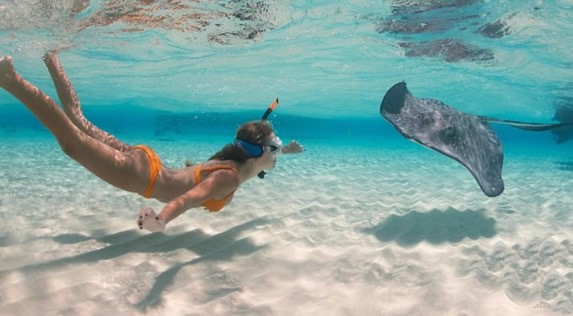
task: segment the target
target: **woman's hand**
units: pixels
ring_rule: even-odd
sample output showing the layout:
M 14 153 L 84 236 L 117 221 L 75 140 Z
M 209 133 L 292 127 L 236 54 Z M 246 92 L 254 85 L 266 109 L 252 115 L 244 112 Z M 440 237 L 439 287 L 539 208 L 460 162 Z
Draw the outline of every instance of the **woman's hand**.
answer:
M 165 227 L 165 222 L 162 218 L 158 217 L 152 209 L 148 207 L 145 207 L 140 210 L 140 214 L 137 222 L 140 229 L 145 229 L 152 232 L 160 232 L 164 231 Z
M 294 140 L 293 139 L 290 143 L 282 148 L 282 153 L 284 154 L 299 153 L 303 151 L 304 151 L 304 147 L 296 141 Z

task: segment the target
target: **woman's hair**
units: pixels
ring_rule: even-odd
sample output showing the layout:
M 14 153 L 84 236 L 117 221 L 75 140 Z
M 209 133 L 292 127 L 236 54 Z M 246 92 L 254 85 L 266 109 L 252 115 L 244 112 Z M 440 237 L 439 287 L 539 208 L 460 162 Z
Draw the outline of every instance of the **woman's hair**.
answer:
M 238 129 L 235 137 L 253 144 L 261 145 L 261 146 L 265 145 L 265 141 L 273 132 L 273 128 L 269 121 L 253 121 L 242 124 Z M 251 157 L 244 152 L 245 151 L 234 144 L 228 144 L 211 157 L 208 159 L 210 160 L 214 159 L 219 160 L 231 160 L 242 163 Z

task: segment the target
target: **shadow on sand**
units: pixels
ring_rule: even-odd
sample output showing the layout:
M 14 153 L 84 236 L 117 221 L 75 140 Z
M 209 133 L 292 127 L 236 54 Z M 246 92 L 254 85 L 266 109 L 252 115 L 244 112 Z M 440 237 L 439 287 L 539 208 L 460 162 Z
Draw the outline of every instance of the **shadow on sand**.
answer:
M 429 212 L 422 213 L 413 211 L 405 215 L 391 215 L 383 222 L 373 227 L 363 230 L 367 233 L 374 234 L 381 242 L 389 242 L 394 241 L 398 244 L 404 247 L 414 246 L 422 241 L 426 241 L 432 244 L 453 243 L 461 241 L 465 238 L 478 239 L 483 237 L 490 238 L 496 234 L 494 218 L 484 216 L 482 211 L 461 211 L 451 208 L 445 211 L 435 209 Z
M 573 161 L 559 161 L 555 162 L 559 169 L 565 171 L 573 171 Z
M 81 263 L 90 263 L 117 258 L 132 252 L 147 253 L 165 253 L 180 249 L 188 249 L 197 255 L 196 259 L 182 263 L 177 263 L 165 271 L 159 274 L 149 292 L 135 307 L 142 310 L 160 303 L 162 294 L 173 282 L 178 272 L 186 266 L 208 261 L 231 261 L 234 257 L 251 254 L 264 247 L 255 245 L 249 238 L 240 238 L 243 233 L 255 227 L 265 224 L 267 220 L 263 218 L 258 218 L 229 229 L 219 234 L 209 235 L 202 230 L 198 229 L 174 235 L 168 235 L 159 233 L 143 235 L 135 230 L 129 230 L 96 238 L 78 234 L 65 234 L 51 238 L 60 244 L 72 244 L 94 239 L 109 244 L 106 247 L 96 250 L 83 253 L 75 256 L 60 258 L 50 261 L 42 262 L 20 267 L 13 270 L 0 270 L 0 276 L 15 270 L 25 273 L 29 271 L 43 270 Z

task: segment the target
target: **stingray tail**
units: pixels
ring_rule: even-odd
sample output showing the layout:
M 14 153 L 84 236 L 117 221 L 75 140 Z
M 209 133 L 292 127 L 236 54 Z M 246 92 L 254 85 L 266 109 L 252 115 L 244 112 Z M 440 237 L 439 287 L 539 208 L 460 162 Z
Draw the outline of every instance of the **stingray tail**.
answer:
M 493 123 L 509 125 L 513 127 L 525 130 L 532 131 L 545 131 L 564 126 L 569 125 L 573 125 L 573 123 L 554 123 L 550 124 L 538 123 L 533 123 L 517 121 L 509 120 L 504 120 L 490 117 L 482 116 L 477 117 L 482 121 Z

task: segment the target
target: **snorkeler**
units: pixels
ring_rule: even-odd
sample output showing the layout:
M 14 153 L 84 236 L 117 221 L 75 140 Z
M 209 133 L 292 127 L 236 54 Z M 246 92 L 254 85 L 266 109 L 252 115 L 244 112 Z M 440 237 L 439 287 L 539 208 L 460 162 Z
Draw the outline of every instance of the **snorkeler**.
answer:
M 292 141 L 284 148 L 269 122 L 265 120 L 246 122 L 238 128 L 234 142 L 225 146 L 206 162 L 180 169 L 174 169 L 163 166 L 157 154 L 150 148 L 144 145 L 130 146 L 96 127 L 84 117 L 79 100 L 75 91 L 54 53 L 49 53 L 44 56 L 44 61 L 50 73 L 64 110 L 51 98 L 15 72 L 11 56 L 0 58 L 0 86 L 22 102 L 56 138 L 63 152 L 98 177 L 115 187 L 166 203 L 158 215 L 150 208 L 142 208 L 137 221 L 139 228 L 155 232 L 165 230 L 165 225 L 187 210 L 193 208 L 203 207 L 216 213 L 231 201 L 236 190 L 242 183 L 275 166 L 279 153 L 298 153 L 303 151 L 303 147 L 296 141 Z

